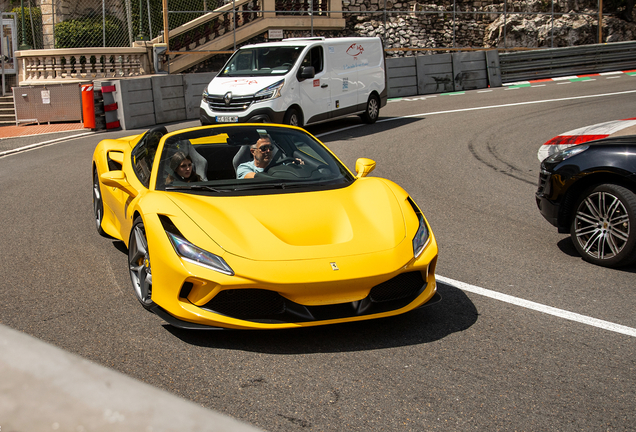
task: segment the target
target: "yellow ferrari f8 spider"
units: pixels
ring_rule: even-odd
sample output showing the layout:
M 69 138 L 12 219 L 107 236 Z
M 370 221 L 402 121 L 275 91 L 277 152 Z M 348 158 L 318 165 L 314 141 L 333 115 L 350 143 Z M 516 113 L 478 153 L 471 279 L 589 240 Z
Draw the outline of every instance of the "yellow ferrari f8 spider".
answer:
M 358 158 L 355 175 L 324 145 L 301 128 L 269 124 L 238 124 L 190 128 L 169 133 L 161 126 L 140 135 L 100 141 L 93 155 L 93 206 L 98 233 L 124 241 L 128 248 L 129 270 L 134 291 L 141 304 L 175 327 L 185 328 L 282 329 L 357 321 L 401 314 L 439 300 L 434 273 L 438 251 L 435 238 L 420 208 L 402 188 L 389 180 L 367 176 L 375 167 L 374 160 Z

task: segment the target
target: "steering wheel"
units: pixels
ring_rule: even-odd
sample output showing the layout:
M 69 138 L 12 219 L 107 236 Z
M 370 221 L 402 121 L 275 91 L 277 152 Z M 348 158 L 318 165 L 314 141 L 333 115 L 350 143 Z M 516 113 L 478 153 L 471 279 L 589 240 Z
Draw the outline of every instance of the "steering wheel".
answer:
M 264 172 L 268 172 L 271 168 L 285 164 L 291 162 L 291 163 L 295 163 L 296 159 L 292 157 L 286 156 L 273 163 L 270 163 L 264 170 Z

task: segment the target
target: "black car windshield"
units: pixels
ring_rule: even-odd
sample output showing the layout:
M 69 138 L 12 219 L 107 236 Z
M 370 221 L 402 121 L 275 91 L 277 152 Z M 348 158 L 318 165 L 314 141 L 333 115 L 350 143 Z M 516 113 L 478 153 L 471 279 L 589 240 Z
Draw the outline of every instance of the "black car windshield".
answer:
M 279 75 L 284 75 L 293 67 L 304 47 L 302 46 L 267 46 L 263 47 L 246 48 L 238 50 L 230 59 L 218 76 L 221 77 L 245 77 Z
M 238 125 L 234 126 L 218 126 L 193 129 L 167 137 L 158 164 L 156 189 L 183 193 L 235 195 L 274 193 L 284 193 L 342 187 L 351 183 L 355 178 L 321 143 L 304 131 L 273 125 Z

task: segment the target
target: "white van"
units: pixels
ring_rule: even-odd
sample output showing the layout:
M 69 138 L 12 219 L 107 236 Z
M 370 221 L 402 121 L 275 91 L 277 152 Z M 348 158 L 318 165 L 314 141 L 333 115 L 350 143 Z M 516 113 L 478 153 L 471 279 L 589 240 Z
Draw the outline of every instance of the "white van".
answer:
M 221 71 L 209 84 L 203 93 L 200 109 L 200 120 L 203 125 L 238 122 L 268 122 L 304 126 L 358 113 L 366 123 L 374 123 L 378 118 L 380 108 L 387 104 L 387 92 L 384 51 L 380 38 L 330 38 L 314 37 L 285 39 L 281 41 L 243 46 L 233 54 Z

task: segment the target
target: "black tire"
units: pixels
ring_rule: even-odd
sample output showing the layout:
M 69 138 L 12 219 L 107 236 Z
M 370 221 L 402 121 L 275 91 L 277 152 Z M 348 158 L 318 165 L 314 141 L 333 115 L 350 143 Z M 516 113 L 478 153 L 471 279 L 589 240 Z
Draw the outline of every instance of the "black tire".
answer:
M 131 280 L 136 298 L 147 309 L 151 308 L 154 304 L 152 300 L 152 276 L 149 252 L 147 238 L 143 221 L 140 216 L 134 220 L 130 235 L 128 247 L 128 258 Z
M 366 123 L 371 124 L 375 123 L 379 117 L 380 101 L 379 97 L 375 94 L 371 94 L 368 100 L 365 112 L 361 116 L 362 120 Z
M 106 237 L 111 237 L 102 229 L 103 215 L 104 211 L 103 207 L 103 203 L 101 189 L 97 169 L 93 169 L 93 205 L 94 215 L 97 231 L 100 235 Z
M 283 120 L 283 124 L 301 127 L 302 127 L 302 119 L 301 115 L 298 110 L 294 108 L 290 108 L 286 113 Z
M 572 219 L 570 234 L 575 247 L 584 260 L 601 266 L 612 267 L 618 267 L 627 265 L 636 260 L 636 195 L 631 191 L 621 186 L 613 184 L 602 184 L 587 190 L 577 201 Z

